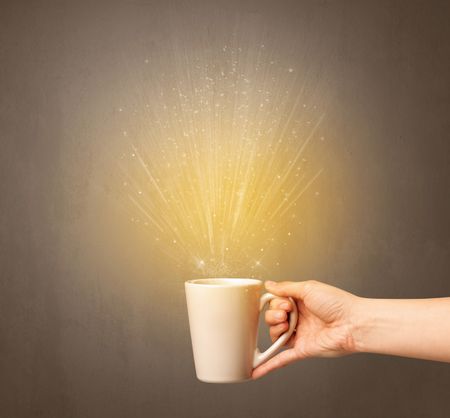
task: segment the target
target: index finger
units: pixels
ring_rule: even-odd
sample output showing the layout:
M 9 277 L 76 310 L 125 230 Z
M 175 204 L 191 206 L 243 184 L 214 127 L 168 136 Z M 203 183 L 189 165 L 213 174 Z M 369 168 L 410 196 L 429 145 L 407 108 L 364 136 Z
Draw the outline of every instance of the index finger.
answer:
M 292 311 L 292 305 L 289 299 L 285 298 L 276 298 L 272 299 L 269 305 L 271 309 L 275 310 L 280 309 L 284 310 L 288 312 Z

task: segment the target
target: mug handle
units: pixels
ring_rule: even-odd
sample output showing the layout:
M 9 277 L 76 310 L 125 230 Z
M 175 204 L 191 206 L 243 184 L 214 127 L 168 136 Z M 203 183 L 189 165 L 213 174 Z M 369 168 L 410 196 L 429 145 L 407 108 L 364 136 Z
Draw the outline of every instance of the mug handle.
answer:
M 254 354 L 253 369 L 257 367 L 268 360 L 275 355 L 278 350 L 287 342 L 293 333 L 297 324 L 298 317 L 298 313 L 297 306 L 294 300 L 290 296 L 288 299 L 292 306 L 292 310 L 289 314 L 289 329 L 276 340 L 268 349 L 261 353 L 257 347 Z M 261 312 L 266 304 L 272 300 L 277 297 L 270 293 L 266 293 L 260 297 L 260 304 L 259 311 Z

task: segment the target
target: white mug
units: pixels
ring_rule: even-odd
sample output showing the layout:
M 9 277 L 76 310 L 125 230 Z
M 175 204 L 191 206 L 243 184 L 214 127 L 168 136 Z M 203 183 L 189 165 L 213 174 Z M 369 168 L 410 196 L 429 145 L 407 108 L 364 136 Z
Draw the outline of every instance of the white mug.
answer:
M 261 280 L 242 278 L 213 278 L 185 281 L 186 296 L 190 328 L 196 373 L 198 379 L 205 382 L 216 383 L 226 383 L 244 381 L 251 378 L 252 370 L 269 359 L 289 340 L 296 326 L 298 315 L 296 303 L 289 297 L 292 307 L 290 314 L 288 331 L 283 334 L 262 354 L 257 347 L 257 331 L 260 311 L 276 296 L 269 293 L 259 296 L 262 285 Z

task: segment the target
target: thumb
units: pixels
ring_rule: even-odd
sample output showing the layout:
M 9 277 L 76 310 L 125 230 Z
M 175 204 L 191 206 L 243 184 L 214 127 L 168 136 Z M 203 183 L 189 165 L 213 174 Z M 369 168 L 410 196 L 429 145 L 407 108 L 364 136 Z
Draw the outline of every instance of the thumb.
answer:
M 297 299 L 302 299 L 306 296 L 308 286 L 307 282 L 296 282 L 288 281 L 280 282 L 266 281 L 265 286 L 267 290 L 277 296 L 286 297 L 293 297 Z

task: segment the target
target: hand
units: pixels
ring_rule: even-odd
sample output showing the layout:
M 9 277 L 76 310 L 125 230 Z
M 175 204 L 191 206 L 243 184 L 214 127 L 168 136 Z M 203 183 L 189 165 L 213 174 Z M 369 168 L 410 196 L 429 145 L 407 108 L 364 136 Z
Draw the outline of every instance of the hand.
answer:
M 309 357 L 335 357 L 349 354 L 355 351 L 353 336 L 352 312 L 355 305 L 360 298 L 347 292 L 326 284 L 314 281 L 307 281 L 303 282 L 265 282 L 266 290 L 281 298 L 272 299 L 269 310 L 266 311 L 265 318 L 270 327 L 270 335 L 273 342 L 288 329 L 287 312 L 291 311 L 291 306 L 286 297 L 290 296 L 296 301 L 299 313 L 296 331 L 287 344 L 288 349 L 280 353 L 253 371 L 253 378 L 258 378 L 277 368 L 283 367 L 292 362 Z

